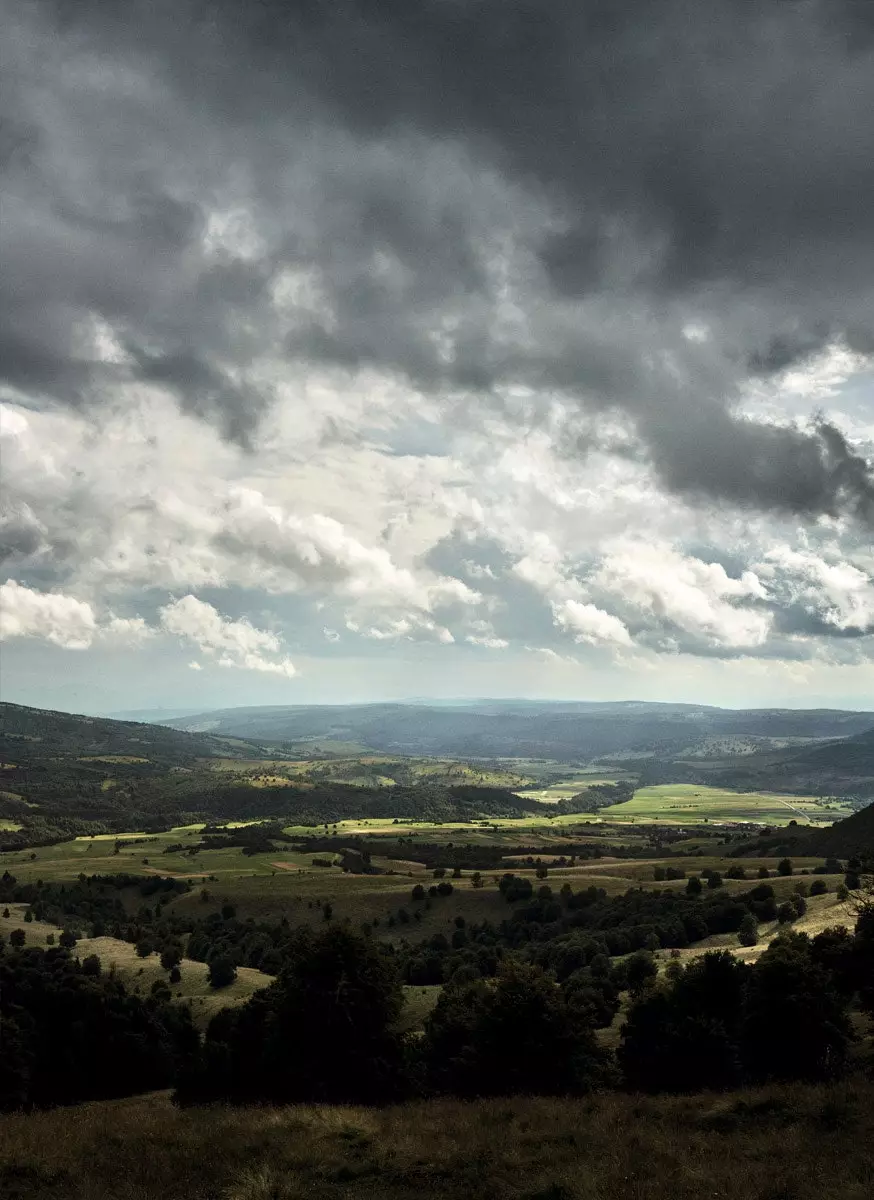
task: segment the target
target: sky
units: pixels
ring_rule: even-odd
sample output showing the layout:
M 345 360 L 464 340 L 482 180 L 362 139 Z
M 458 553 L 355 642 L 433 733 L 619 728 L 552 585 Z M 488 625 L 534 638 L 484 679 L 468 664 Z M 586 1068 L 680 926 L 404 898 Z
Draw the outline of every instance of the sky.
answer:
M 732 706 L 874 706 L 874 5 L 844 0 L 268 0 L 253 5 L 225 0 L 0 0 L 0 164 L 3 198 L 0 226 L 0 622 L 3 700 L 81 711 L 483 696 L 691 701 Z

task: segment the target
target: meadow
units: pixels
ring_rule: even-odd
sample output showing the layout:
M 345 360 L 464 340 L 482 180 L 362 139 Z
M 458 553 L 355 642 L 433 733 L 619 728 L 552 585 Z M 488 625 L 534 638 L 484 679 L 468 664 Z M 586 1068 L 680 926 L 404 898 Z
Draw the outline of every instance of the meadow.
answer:
M 170 988 L 174 998 L 190 1005 L 194 1023 L 202 1030 L 221 1008 L 245 1002 L 253 993 L 272 982 L 270 977 L 252 968 L 238 967 L 236 980 L 217 991 L 209 985 L 207 964 L 184 958 L 179 965 L 181 980 Z M 102 972 L 116 974 L 133 993 L 147 996 L 156 981 L 167 982 L 168 972 L 161 967 L 159 954 L 153 953 L 144 958 L 137 956 L 135 945 L 115 938 L 105 936 L 94 938 L 79 938 L 73 954 L 81 960 L 95 954 L 101 959 Z M 25 932 L 25 945 L 46 948 L 48 936 L 58 937 L 58 927 L 39 921 L 24 922 L 24 905 L 11 904 L 9 918 L 0 917 L 0 933 L 7 937 L 14 928 Z
M 821 804 L 818 797 L 764 792 L 743 792 L 694 784 L 676 783 L 641 787 L 631 800 L 599 810 L 597 819 L 619 824 L 641 822 L 669 824 L 742 823 L 788 825 L 790 821 L 827 825 L 852 814 L 852 806 L 833 801 Z M 522 790 L 519 795 L 546 803 L 568 799 L 588 786 L 619 781 L 623 777 L 619 772 L 597 777 L 571 776 L 543 787 Z
M 666 1195 L 676 1200 L 867 1200 L 874 1177 L 874 1092 L 870 1083 L 855 1080 L 835 1085 L 785 1085 L 690 1097 L 656 1097 L 611 1093 L 580 1099 L 520 1097 L 476 1101 L 432 1100 L 381 1109 L 303 1105 L 274 1109 L 214 1106 L 178 1109 L 166 1092 L 33 1114 L 0 1116 L 0 1192 L 12 1200 L 152 1200 L 157 1196 L 182 1196 L 192 1200 L 344 1200 L 353 1195 L 382 1200 L 437 1193 L 445 1200 L 659 1200 Z

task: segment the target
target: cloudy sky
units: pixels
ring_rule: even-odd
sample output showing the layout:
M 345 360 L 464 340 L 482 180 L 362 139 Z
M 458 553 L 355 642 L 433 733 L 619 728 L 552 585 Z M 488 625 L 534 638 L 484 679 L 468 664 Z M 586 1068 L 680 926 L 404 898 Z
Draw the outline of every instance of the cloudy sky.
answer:
M 461 696 L 676 699 L 733 705 L 874 705 L 874 5 L 843 0 L 147 0 L 1 0 L 0 395 L 3 401 L 0 607 L 4 699 L 83 710 Z

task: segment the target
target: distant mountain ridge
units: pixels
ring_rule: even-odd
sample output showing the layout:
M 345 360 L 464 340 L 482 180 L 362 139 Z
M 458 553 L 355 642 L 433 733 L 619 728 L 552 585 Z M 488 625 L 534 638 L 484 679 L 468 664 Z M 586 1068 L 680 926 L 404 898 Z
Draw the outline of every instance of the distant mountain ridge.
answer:
M 833 710 L 730 710 L 698 706 L 635 702 L 551 703 L 514 701 L 459 707 L 389 704 L 330 706 L 271 706 L 220 710 L 168 721 L 173 728 L 260 740 L 307 741 L 315 738 L 355 741 L 376 751 L 401 754 L 484 758 L 545 757 L 568 763 L 625 756 L 664 763 L 699 753 L 713 738 L 725 742 L 724 757 L 779 752 L 782 758 L 813 744 L 842 740 L 862 734 L 874 728 L 874 713 Z M 719 750 L 706 753 L 709 759 L 719 758 Z M 749 762 L 750 768 L 764 764 Z

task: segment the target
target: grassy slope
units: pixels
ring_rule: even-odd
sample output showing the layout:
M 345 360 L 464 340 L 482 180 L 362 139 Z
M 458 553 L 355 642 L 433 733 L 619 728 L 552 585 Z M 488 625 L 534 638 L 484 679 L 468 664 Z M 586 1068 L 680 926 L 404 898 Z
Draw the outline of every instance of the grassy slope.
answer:
M 812 841 L 817 851 L 826 854 L 844 855 L 859 854 L 874 859 L 874 803 L 829 829 L 818 833 Z
M 206 964 L 184 958 L 180 965 L 181 981 L 171 989 L 175 998 L 191 1004 L 193 1021 L 202 1029 L 220 1008 L 242 1003 L 257 991 L 271 982 L 271 977 L 251 968 L 239 967 L 236 980 L 227 987 L 217 991 L 209 987 Z M 95 953 L 100 957 L 104 973 L 114 968 L 130 989 L 147 996 L 155 980 L 168 980 L 168 973 L 161 968 L 158 953 L 145 959 L 139 958 L 132 944 L 109 937 L 79 939 L 73 953 L 81 959 Z M 17 927 L 25 930 L 26 944 L 46 948 L 46 934 L 58 935 L 58 929 L 51 925 L 35 921 L 26 924 L 23 919 L 24 905 L 10 905 L 10 918 L 0 917 L 0 933 L 7 934 Z
M 776 1087 L 721 1096 L 650 1098 L 614 1094 L 579 1100 L 532 1098 L 474 1102 L 434 1101 L 380 1110 L 302 1106 L 278 1110 L 207 1108 L 178 1111 L 165 1094 L 0 1119 L 0 1193 L 20 1200 L 151 1200 L 158 1196 L 182 1196 L 190 1200 L 340 1200 L 355 1195 L 380 1200 L 439 1194 L 445 1200 L 646 1200 L 699 1200 L 703 1197 L 750 1200 L 867 1200 L 874 1175 L 874 1090 L 859 1082 L 829 1087 Z

